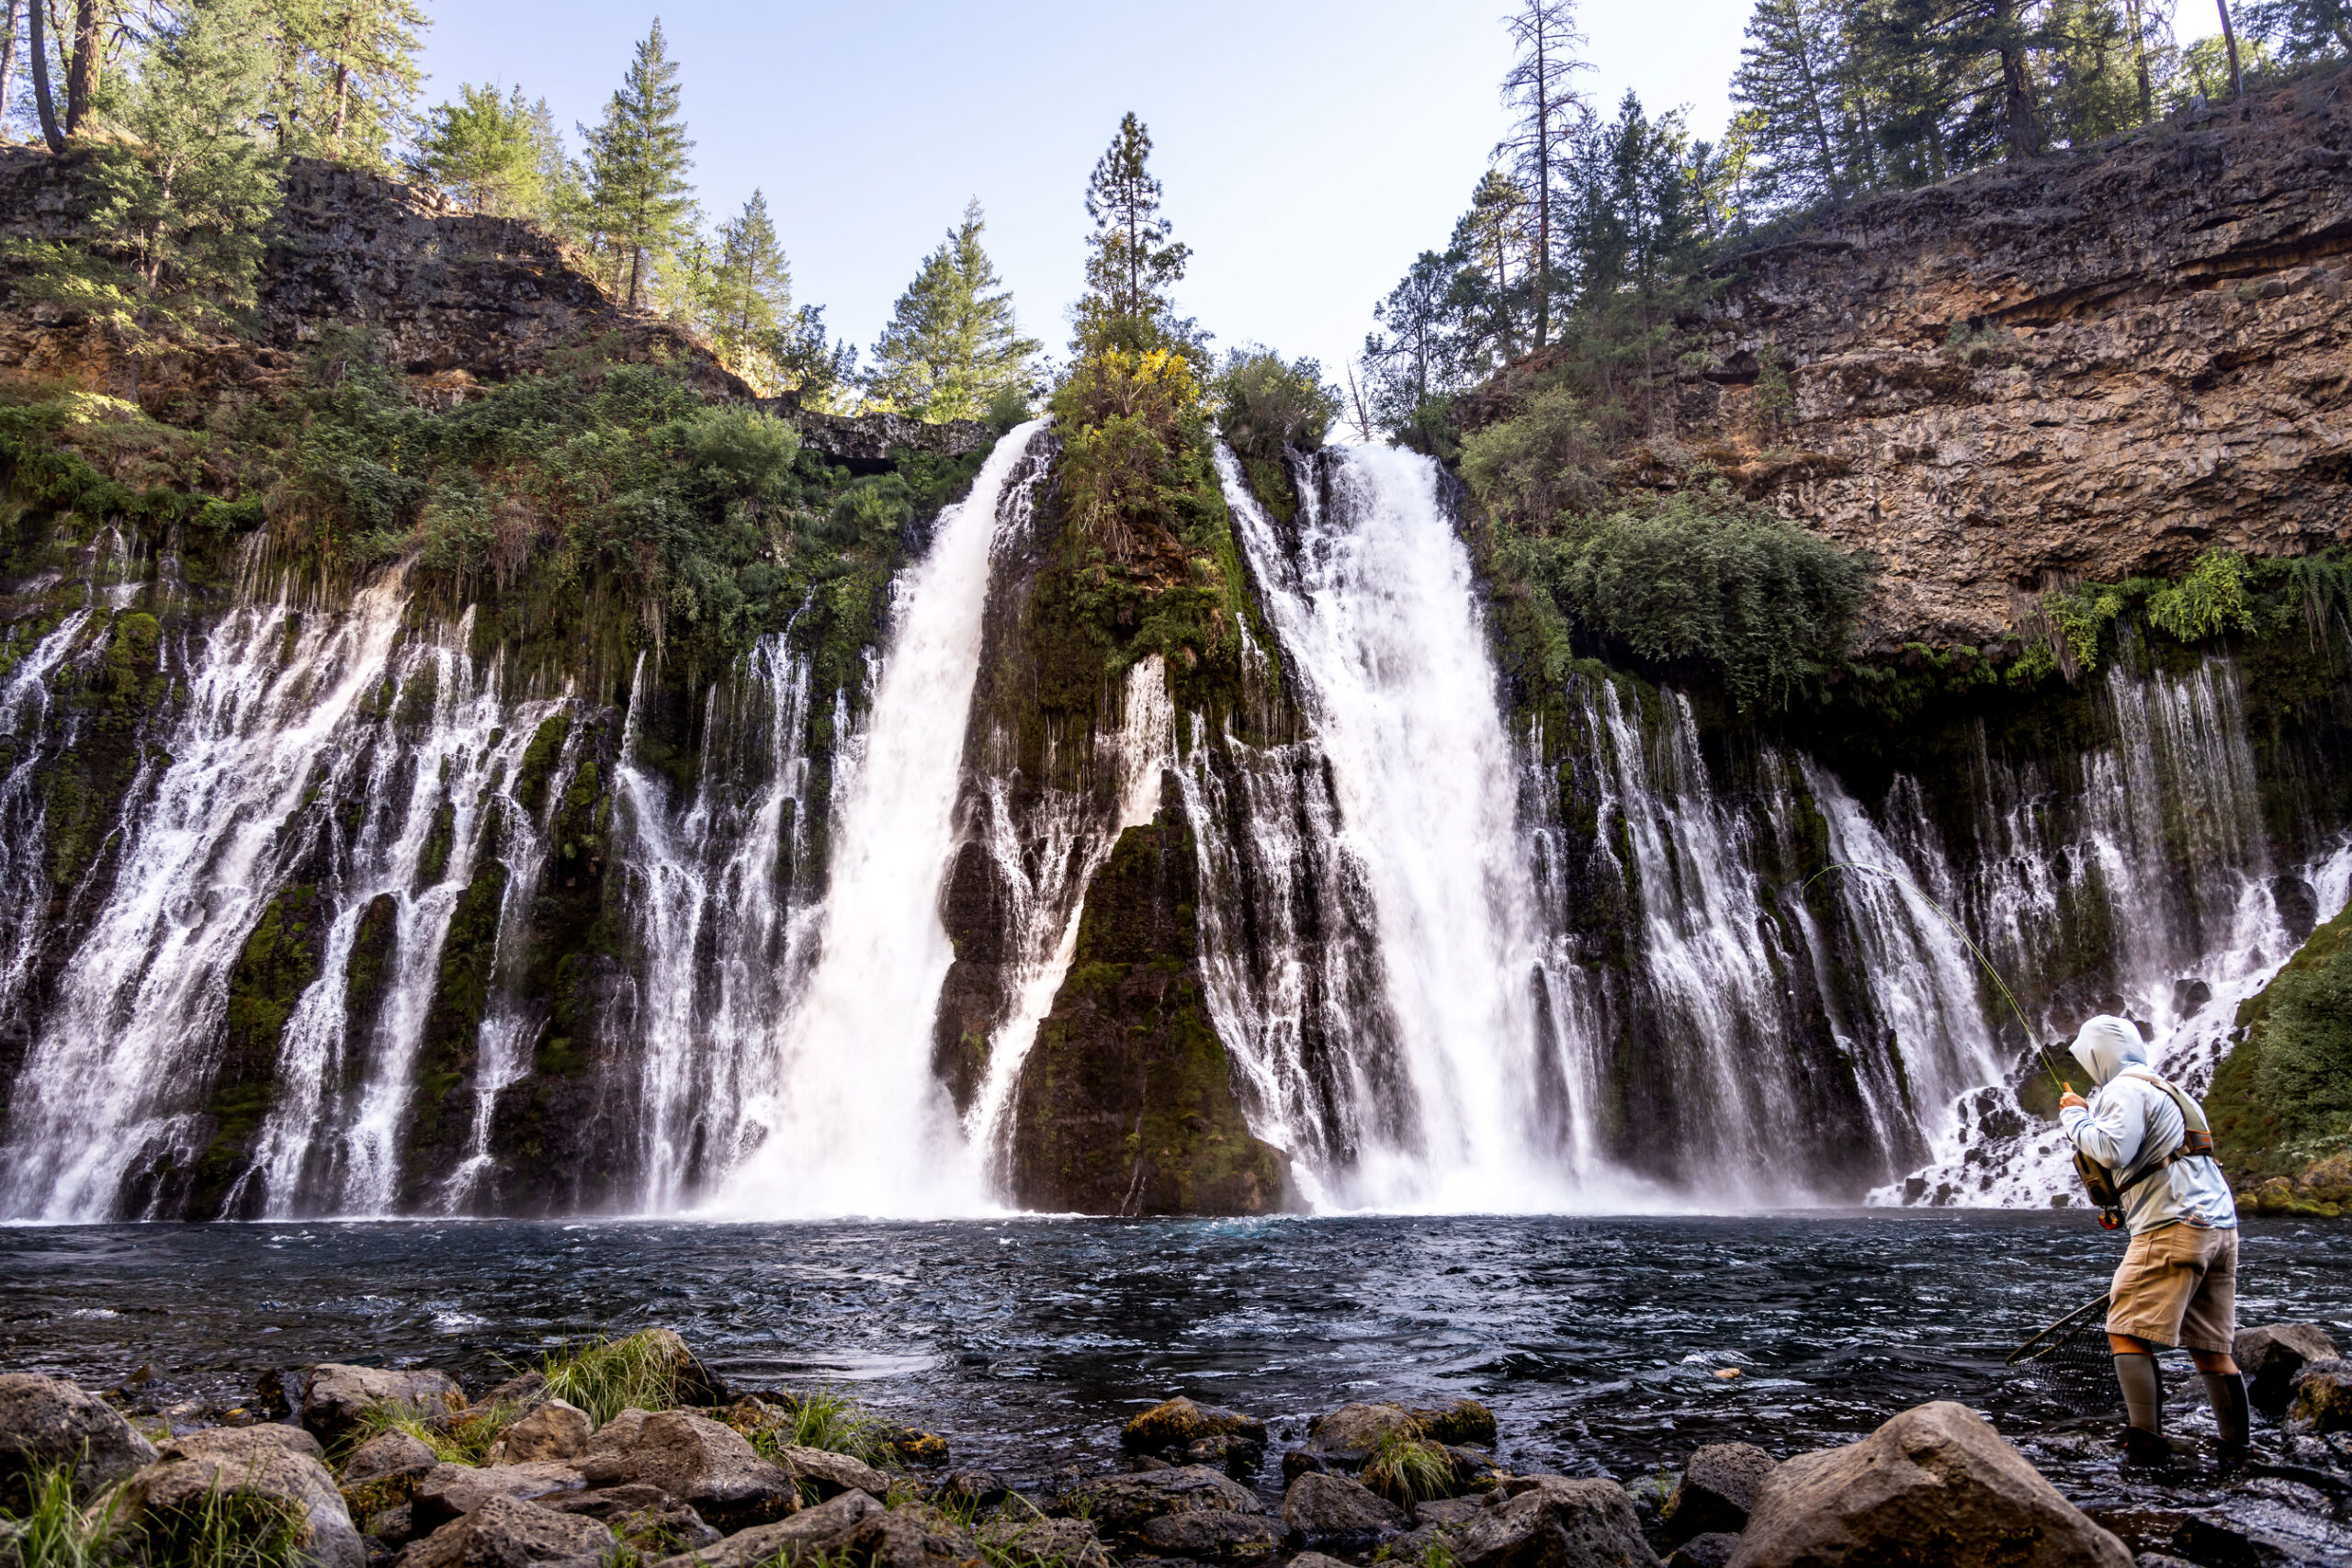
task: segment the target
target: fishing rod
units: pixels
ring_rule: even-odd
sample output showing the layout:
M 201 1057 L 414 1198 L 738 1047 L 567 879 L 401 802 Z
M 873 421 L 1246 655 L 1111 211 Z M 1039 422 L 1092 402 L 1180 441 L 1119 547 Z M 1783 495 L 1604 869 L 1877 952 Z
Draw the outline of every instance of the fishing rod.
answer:
M 2063 1077 L 2048 1050 L 2026 1017 L 2021 1007 L 1994 964 L 1954 916 L 1906 877 L 1882 866 L 1850 863 L 1831 863 L 1798 886 L 1800 898 L 1809 887 L 1833 872 L 1845 871 L 1874 874 L 1887 878 L 1908 890 L 1940 918 L 1976 960 L 2020 1024 L 2053 1083 L 2062 1093 L 2071 1092 L 2071 1084 Z

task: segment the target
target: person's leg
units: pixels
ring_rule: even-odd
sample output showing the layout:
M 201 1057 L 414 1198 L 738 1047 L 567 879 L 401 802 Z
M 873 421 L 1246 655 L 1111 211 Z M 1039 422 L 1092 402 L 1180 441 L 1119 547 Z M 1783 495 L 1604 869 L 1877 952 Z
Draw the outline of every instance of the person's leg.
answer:
M 2107 1325 L 2117 1380 L 2128 1415 L 2124 1441 L 2126 1462 L 2168 1463 L 2172 1452 L 2162 1436 L 2162 1388 L 2154 1356 L 2155 1347 L 2177 1344 L 2181 1307 L 2196 1284 L 2191 1260 L 2180 1256 L 2176 1225 L 2133 1236 L 2112 1281 Z
M 2244 1461 L 2250 1448 L 2250 1406 L 2244 1379 L 2231 1353 L 2234 1337 L 2234 1279 L 2236 1269 L 2237 1232 L 2230 1230 L 2207 1233 L 2199 1238 L 2205 1265 L 2202 1278 L 2184 1314 L 2181 1342 L 2188 1349 L 2205 1384 L 2217 1424 L 2219 1456 L 2225 1465 Z

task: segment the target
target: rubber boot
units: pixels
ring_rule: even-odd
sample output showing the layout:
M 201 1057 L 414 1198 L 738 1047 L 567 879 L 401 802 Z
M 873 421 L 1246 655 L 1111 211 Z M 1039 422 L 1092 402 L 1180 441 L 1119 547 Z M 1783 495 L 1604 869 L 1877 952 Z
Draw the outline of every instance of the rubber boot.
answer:
M 2215 1416 L 2219 1435 L 2215 1451 L 2217 1461 L 2225 1474 L 2242 1469 L 2250 1454 L 2250 1407 L 2243 1373 L 2202 1373 Z
M 2161 1436 L 2162 1390 L 2154 1355 L 2145 1353 L 2117 1353 L 2112 1358 L 2130 1421 L 2124 1431 L 2124 1463 L 2135 1466 L 2168 1466 L 2172 1457 L 2170 1444 Z

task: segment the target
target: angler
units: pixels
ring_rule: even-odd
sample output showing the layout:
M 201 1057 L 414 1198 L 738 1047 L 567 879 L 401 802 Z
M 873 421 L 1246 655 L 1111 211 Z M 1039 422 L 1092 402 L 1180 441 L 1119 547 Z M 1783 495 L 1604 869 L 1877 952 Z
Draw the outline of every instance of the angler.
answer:
M 2062 1129 L 2075 1146 L 2112 1183 L 2113 1196 L 2098 1196 L 2120 1208 L 2132 1238 L 2112 1282 L 2106 1326 L 2129 1417 L 2124 1439 L 2126 1462 L 2168 1463 L 2172 1450 L 2161 1434 L 2162 1393 L 2154 1357 L 2155 1347 L 2188 1348 L 2207 1387 L 2220 1430 L 2219 1456 L 2225 1466 L 2245 1461 L 2250 1432 L 2248 1396 L 2233 1355 L 2238 1235 L 2234 1200 L 2215 1158 L 2208 1122 L 2195 1100 L 2153 1071 L 2136 1027 L 2124 1019 L 2102 1015 L 2086 1022 L 2070 1052 L 2097 1087 L 2088 1101 L 2070 1089 L 2060 1099 Z

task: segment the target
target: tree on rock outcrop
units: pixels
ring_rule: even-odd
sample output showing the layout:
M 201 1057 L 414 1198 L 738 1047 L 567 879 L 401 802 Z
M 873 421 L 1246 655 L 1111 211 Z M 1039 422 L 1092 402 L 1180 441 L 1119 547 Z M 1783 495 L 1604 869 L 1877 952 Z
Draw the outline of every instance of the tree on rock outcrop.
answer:
M 1142 341 L 1150 335 L 1185 337 L 1191 322 L 1175 323 L 1167 290 L 1184 276 L 1190 247 L 1172 239 L 1170 222 L 1159 214 L 1161 186 L 1147 166 L 1152 144 L 1148 130 L 1131 111 L 1125 116 L 1112 143 L 1094 167 L 1086 196 L 1086 210 L 1093 224 L 1086 272 L 1089 291 L 1078 307 L 1081 349 L 1090 339 L 1127 350 L 1161 345 Z
M 1011 298 L 980 242 L 985 219 L 976 197 L 940 247 L 925 259 L 916 277 L 900 298 L 875 348 L 870 384 L 874 396 L 887 404 L 933 422 L 980 418 L 1003 393 L 1028 397 L 1031 363 L 1043 345 L 1020 334 Z
M 417 57 L 420 31 L 431 23 L 413 0 L 271 0 L 269 13 L 277 47 L 269 110 L 281 151 L 334 159 L 376 168 L 389 167 L 390 147 L 413 127 L 412 105 L 423 76 Z
M 615 291 L 634 308 L 644 299 L 655 264 L 692 230 L 695 204 L 687 177 L 692 146 L 680 116 L 682 96 L 676 64 L 668 58 L 659 18 L 639 45 L 622 87 L 614 94 L 598 126 L 582 129 L 589 171 L 591 221 L 612 262 Z
M 1531 281 L 1534 308 L 1533 345 L 1539 349 L 1551 340 L 1553 282 L 1551 264 L 1558 215 L 1554 205 L 1554 183 L 1570 125 L 1582 102 L 1570 85 L 1575 72 L 1588 67 L 1574 52 L 1586 41 L 1575 25 L 1572 0 L 1526 0 L 1504 20 L 1514 45 L 1514 61 L 1502 84 L 1503 100 L 1518 116 L 1511 132 L 1495 150 L 1510 160 L 1521 185 L 1533 195 L 1536 264 Z
M 409 172 L 441 189 L 471 210 L 484 216 L 535 219 L 560 230 L 559 208 L 565 166 L 544 98 L 535 105 L 526 101 L 518 85 L 503 99 L 492 84 L 460 85 L 457 101 L 441 104 L 429 111 Z
M 721 223 L 712 248 L 707 299 L 713 340 L 730 367 L 763 383 L 775 381 L 779 334 L 791 317 L 791 279 L 788 260 L 781 245 L 763 191 L 755 189 L 740 214 Z
M 88 245 L 38 242 L 17 249 L 37 269 L 28 289 L 107 328 L 127 352 L 130 397 L 138 399 L 143 362 L 160 349 L 233 328 L 253 301 L 264 230 L 279 199 L 281 164 L 258 132 L 266 88 L 256 42 L 261 25 L 254 0 L 193 0 L 151 39 L 136 77 L 119 95 L 113 114 L 127 136 L 101 146 L 86 175 Z

